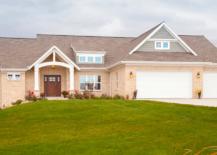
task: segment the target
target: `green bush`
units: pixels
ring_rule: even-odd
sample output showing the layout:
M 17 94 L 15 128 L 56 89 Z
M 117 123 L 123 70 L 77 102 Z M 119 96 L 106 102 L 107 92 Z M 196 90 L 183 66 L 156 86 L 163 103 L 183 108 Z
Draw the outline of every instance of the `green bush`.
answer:
M 125 100 L 125 97 L 123 96 L 120 97 L 122 98 L 120 99 Z
M 20 100 L 18 100 L 14 103 L 11 104 L 16 105 L 18 105 L 22 103 L 24 101 Z
M 122 97 L 118 94 L 117 94 L 112 98 L 115 99 L 121 99 Z
M 40 101 L 44 99 L 41 97 L 37 99 Z
M 83 98 L 82 94 L 75 94 L 75 99 L 83 99 Z
M 74 94 L 69 94 L 68 97 L 69 100 L 74 99 Z
M 107 97 L 107 95 L 106 94 L 102 94 L 100 98 L 101 99 L 106 99 Z
M 100 98 L 97 96 L 93 97 L 93 99 L 95 99 L 99 100 Z
M 47 98 L 43 98 L 42 101 L 47 101 L 48 99 Z
M 112 100 L 112 97 L 108 96 L 105 98 L 108 100 Z

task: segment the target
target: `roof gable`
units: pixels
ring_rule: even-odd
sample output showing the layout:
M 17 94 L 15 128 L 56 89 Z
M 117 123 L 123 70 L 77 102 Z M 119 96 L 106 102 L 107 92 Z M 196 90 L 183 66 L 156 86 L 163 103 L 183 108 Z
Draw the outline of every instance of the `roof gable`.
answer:
M 45 60 L 53 53 L 56 58 L 55 54 L 56 55 L 57 53 L 57 55 L 66 62 L 73 65 L 74 66 L 79 70 L 81 69 L 70 59 L 58 48 L 58 47 L 54 46 L 52 47 L 45 53 L 36 61 L 29 67 L 27 68 L 30 69 L 34 66 L 38 64 L 43 62 Z
M 169 37 L 174 37 L 172 38 L 177 39 L 181 46 L 185 49 L 186 49 L 187 52 L 191 53 L 196 56 L 198 55 L 184 42 L 184 41 L 169 28 L 165 23 L 164 21 L 163 23 L 162 23 L 156 28 L 143 40 L 135 47 L 133 48 L 135 49 L 131 50 L 129 54 L 133 54 L 136 51 L 145 43 L 150 39 L 154 39 L 151 37 L 162 37 L 161 33 L 162 34 L 167 34 L 168 38 Z M 170 35 L 168 35 L 169 32 Z M 163 38 L 158 38 L 161 39 Z
M 166 27 L 162 27 L 150 38 L 153 39 L 176 39 L 164 28 Z

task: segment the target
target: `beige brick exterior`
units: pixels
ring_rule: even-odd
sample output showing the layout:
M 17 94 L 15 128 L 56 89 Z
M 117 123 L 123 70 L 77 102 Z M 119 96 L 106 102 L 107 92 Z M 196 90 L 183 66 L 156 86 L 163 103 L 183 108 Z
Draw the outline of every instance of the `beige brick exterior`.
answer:
M 105 94 L 110 95 L 110 76 L 109 72 L 99 71 L 76 71 L 75 69 L 75 74 L 74 78 L 75 82 L 74 81 L 75 87 L 76 90 L 80 90 L 80 75 L 101 75 L 101 84 L 102 90 L 100 91 L 94 91 L 93 93 L 98 96 L 100 96 L 105 93 Z
M 7 73 L 3 72 L 2 75 L 2 88 L 3 92 L 2 93 L 2 97 L 3 105 L 6 107 L 12 106 L 11 105 L 12 102 L 16 102 L 16 100 L 20 99 L 24 101 L 25 99 L 25 73 L 20 73 L 21 77 L 21 80 L 19 81 L 8 81 L 7 78 Z
M 80 90 L 80 75 L 101 75 L 101 80 L 102 80 L 101 84 L 102 90 L 100 91 L 94 91 L 93 93 L 98 96 L 101 96 L 102 93 L 113 96 L 118 93 L 120 95 L 124 96 L 129 95 L 131 100 L 133 96 L 133 92 L 136 88 L 136 71 L 139 70 L 191 70 L 193 75 L 192 74 L 193 80 L 192 78 L 193 83 L 192 88 L 192 95 L 194 99 L 198 97 L 196 91 L 198 89 L 202 90 L 202 98 L 203 96 L 203 71 L 217 71 L 217 67 L 201 67 L 191 66 L 193 67 L 185 66 L 180 67 L 178 66 L 141 66 L 128 65 L 115 68 L 110 72 L 106 71 L 81 71 L 75 70 L 74 75 L 74 85 L 76 90 Z M 25 100 L 25 96 L 28 90 L 34 91 L 34 68 L 23 73 L 21 73 L 21 81 L 7 81 L 7 73 L 3 72 L 2 74 L 0 71 L 0 80 L 1 78 L 0 87 L 0 105 L 11 106 L 11 103 L 19 99 Z M 69 90 L 70 86 L 70 78 L 69 69 L 67 68 L 56 66 L 54 70 L 50 67 L 46 67 L 40 68 L 39 73 L 39 85 L 40 91 L 34 93 L 39 95 L 40 93 L 44 92 L 44 75 L 61 75 L 61 91 L 65 90 Z M 131 70 L 133 74 L 132 78 L 129 77 Z M 197 73 L 200 72 L 200 78 L 197 78 Z M 118 75 L 118 87 L 117 84 L 117 73 Z M 111 85 L 109 84 L 111 80 Z
M 2 74 L 1 76 L 2 73 L 0 71 L 0 108 L 2 108 Z
M 111 93 L 112 91 L 111 95 L 112 97 L 116 95 L 117 94 L 121 95 L 125 97 L 126 93 L 125 94 L 126 88 L 125 90 L 126 86 L 126 73 L 125 66 L 123 66 L 112 70 L 111 73 Z
M 25 88 L 26 92 L 25 90 L 25 95 L 27 95 L 27 91 L 29 90 L 34 91 L 34 68 L 32 68 L 32 69 L 25 72 L 26 73 L 25 76 L 25 80 L 26 78 L 25 83 Z

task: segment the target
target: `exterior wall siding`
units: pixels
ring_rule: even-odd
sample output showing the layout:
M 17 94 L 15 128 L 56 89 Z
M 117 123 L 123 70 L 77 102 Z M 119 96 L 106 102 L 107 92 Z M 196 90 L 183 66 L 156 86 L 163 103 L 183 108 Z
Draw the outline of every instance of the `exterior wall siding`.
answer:
M 176 39 L 163 27 L 150 38 L 152 39 Z
M 8 81 L 7 78 L 7 73 L 2 73 L 2 90 L 3 88 L 2 97 L 3 105 L 6 107 L 8 107 L 12 105 L 12 102 L 15 102 L 20 99 L 21 100 L 25 101 L 25 73 L 20 73 L 21 77 L 21 80 L 19 81 Z
M 192 74 L 193 80 L 192 85 L 192 95 L 193 99 L 199 98 L 198 97 L 196 91 L 197 89 L 202 90 L 203 90 L 203 67 L 192 67 L 184 66 L 180 67 L 172 66 L 132 66 L 128 65 L 130 66 L 126 66 L 126 79 L 125 95 L 129 94 L 131 100 L 133 97 L 133 91 L 136 90 L 136 71 L 139 70 L 191 70 L 193 75 Z M 130 79 L 129 74 L 132 70 L 133 74 L 133 77 L 131 78 Z M 197 73 L 199 72 L 201 76 L 200 78 L 197 78 Z M 203 96 L 203 92 L 201 95 L 201 99 Z M 178 87 L 177 89 L 177 94 L 178 92 Z
M 125 97 L 126 97 L 125 94 L 126 96 L 125 90 L 126 80 L 125 82 L 126 77 L 125 66 L 121 67 L 120 67 L 111 71 L 111 93 L 112 91 L 111 95 L 112 97 L 116 95 L 117 94 L 121 95 Z M 117 84 L 117 73 L 118 75 L 118 87 Z
M 170 42 L 170 49 L 166 50 L 161 50 L 157 49 L 156 51 L 155 46 L 155 42 L 153 41 L 148 41 L 144 43 L 137 51 L 147 51 L 151 52 L 149 51 L 165 52 L 188 52 L 177 42 Z
M 74 80 L 75 90 L 80 90 L 80 75 L 100 75 L 101 77 L 101 87 L 102 87 L 101 91 L 93 91 L 93 95 L 94 94 L 97 96 L 102 96 L 100 95 L 105 94 L 109 96 L 110 94 L 110 76 L 109 72 L 101 71 L 79 71 L 75 70 L 74 76 Z

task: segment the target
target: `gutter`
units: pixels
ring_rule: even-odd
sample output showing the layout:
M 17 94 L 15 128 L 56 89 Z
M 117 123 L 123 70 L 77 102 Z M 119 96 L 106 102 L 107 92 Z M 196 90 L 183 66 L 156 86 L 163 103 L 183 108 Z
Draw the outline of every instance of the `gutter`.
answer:
M 28 70 L 29 69 L 21 69 L 13 68 L 15 69 L 11 68 L 3 68 L 2 67 L 1 72 L 24 72 Z

